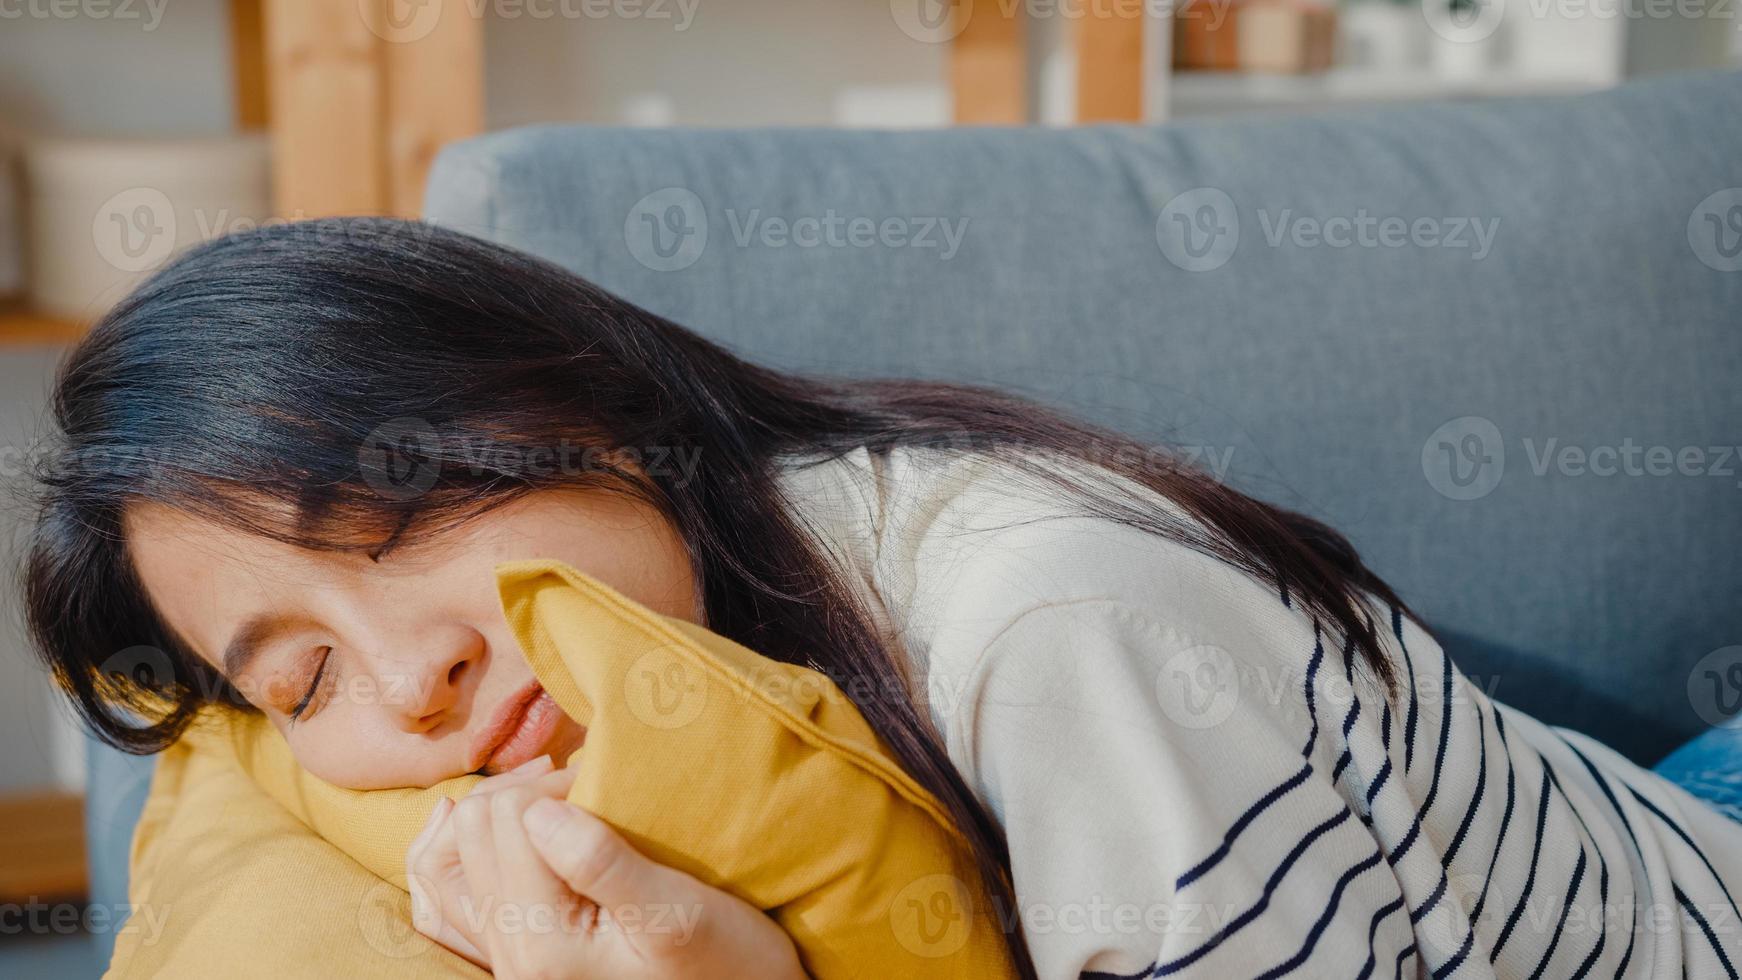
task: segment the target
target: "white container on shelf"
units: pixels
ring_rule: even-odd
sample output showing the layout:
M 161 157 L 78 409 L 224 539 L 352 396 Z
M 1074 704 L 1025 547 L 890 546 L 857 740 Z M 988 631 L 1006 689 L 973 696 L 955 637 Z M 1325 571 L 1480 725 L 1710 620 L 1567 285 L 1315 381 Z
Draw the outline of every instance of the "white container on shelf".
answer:
M 1406 4 L 1388 0 L 1356 0 L 1339 7 L 1338 40 L 1338 64 L 1343 67 L 1379 71 L 1397 71 L 1419 69 L 1426 61 L 1430 34 L 1419 4 Z
M 30 303 L 39 313 L 86 321 L 101 315 L 139 282 L 185 246 L 256 226 L 272 217 L 268 142 L 263 134 L 177 139 L 41 139 L 30 144 L 25 151 L 28 286 Z

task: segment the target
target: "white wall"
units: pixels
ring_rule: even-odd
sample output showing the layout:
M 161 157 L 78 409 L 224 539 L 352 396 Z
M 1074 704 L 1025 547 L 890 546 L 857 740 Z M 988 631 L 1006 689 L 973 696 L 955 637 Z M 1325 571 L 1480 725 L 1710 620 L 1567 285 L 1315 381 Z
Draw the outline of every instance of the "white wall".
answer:
M 487 120 L 492 128 L 544 121 L 631 122 L 663 99 L 670 110 L 658 120 L 680 125 L 721 126 L 832 124 L 843 97 L 851 104 L 887 90 L 891 107 L 909 107 L 922 100 L 947 117 L 946 46 L 916 41 L 900 31 L 887 0 L 733 0 L 726 4 L 687 0 L 694 17 L 684 27 L 679 0 L 666 0 L 671 19 L 616 18 L 565 20 L 511 15 L 514 3 L 499 3 L 486 28 Z M 543 0 L 540 9 L 556 9 L 555 0 Z

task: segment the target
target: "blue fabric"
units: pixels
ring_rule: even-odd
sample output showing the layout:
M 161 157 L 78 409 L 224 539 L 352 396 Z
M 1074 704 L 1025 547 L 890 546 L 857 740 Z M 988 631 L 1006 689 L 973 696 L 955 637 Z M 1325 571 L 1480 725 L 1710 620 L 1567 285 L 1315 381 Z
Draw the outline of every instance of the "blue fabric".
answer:
M 1658 764 L 1656 772 L 1736 819 L 1742 822 L 1742 721 L 1723 727 L 1713 728 L 1687 743 Z

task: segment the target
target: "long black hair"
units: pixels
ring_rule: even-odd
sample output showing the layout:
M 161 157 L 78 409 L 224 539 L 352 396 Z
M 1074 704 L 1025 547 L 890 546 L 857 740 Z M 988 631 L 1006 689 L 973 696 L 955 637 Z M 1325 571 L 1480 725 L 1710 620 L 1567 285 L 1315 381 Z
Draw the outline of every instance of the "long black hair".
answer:
M 242 702 L 164 627 L 135 577 L 122 531 L 127 507 L 148 500 L 306 548 L 383 550 L 409 530 L 442 529 L 533 491 L 588 482 L 638 494 L 665 513 L 687 543 L 710 628 L 774 659 L 815 667 L 838 682 L 906 770 L 946 806 L 971 844 L 992 898 L 1013 914 L 1008 852 L 1000 829 L 951 763 L 924 710 L 907 696 L 896 650 L 784 499 L 775 476 L 786 460 L 910 446 L 1001 457 L 1047 481 L 1085 510 L 1183 542 L 1259 577 L 1350 644 L 1387 686 L 1393 681 L 1361 593 L 1403 605 L 1363 564 L 1344 538 L 1321 523 L 1247 497 L 1167 453 L 994 390 L 942 383 L 802 377 L 757 366 L 548 262 L 453 231 L 390 219 L 341 219 L 264 227 L 195 246 L 143 284 L 99 321 L 64 363 L 53 398 L 53 449 L 40 457 L 38 511 L 24 576 L 29 622 L 39 650 L 88 723 L 105 740 L 132 753 L 154 752 L 173 742 L 203 704 Z M 1186 515 L 1070 475 L 1044 459 L 1088 461 L 1167 497 Z M 157 650 L 168 663 L 117 682 L 108 672 L 133 649 Z M 626 450 L 700 460 L 695 467 L 620 464 Z M 1003 916 L 1021 973 L 1034 976 L 1014 915 Z M 591 466 L 551 466 L 582 451 Z

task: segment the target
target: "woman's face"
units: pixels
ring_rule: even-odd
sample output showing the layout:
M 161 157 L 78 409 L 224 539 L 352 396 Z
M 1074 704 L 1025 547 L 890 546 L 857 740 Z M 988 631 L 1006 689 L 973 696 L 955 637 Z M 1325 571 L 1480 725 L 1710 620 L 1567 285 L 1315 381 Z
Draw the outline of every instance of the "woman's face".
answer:
M 460 527 L 423 539 L 405 539 L 376 561 L 361 553 L 310 551 L 220 527 L 163 505 L 143 504 L 129 511 L 124 528 L 136 569 L 158 613 L 184 644 L 220 672 L 281 731 L 304 769 L 336 785 L 359 789 L 425 786 L 472 771 L 500 772 L 539 755 L 552 754 L 560 766 L 586 735 L 541 692 L 500 611 L 492 566 L 504 561 L 533 558 L 560 559 L 662 614 L 701 622 L 700 598 L 681 537 L 657 509 L 618 492 L 544 491 L 485 513 Z

